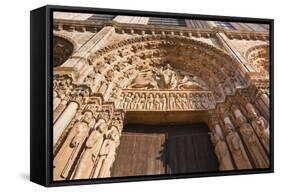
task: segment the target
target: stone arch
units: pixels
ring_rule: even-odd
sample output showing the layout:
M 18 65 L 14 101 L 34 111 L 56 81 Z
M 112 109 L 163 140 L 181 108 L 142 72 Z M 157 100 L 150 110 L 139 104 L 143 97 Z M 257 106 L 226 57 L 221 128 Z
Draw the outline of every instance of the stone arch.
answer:
M 249 169 L 256 168 L 265 168 L 269 166 L 269 161 L 263 146 L 268 146 L 267 140 L 260 142 L 258 136 L 249 134 L 259 129 L 257 122 L 262 120 L 266 126 L 268 119 L 257 113 L 257 106 L 254 102 L 255 98 L 248 93 L 249 89 L 236 69 L 239 65 L 231 56 L 222 50 L 206 43 L 185 37 L 170 35 L 148 35 L 124 40 L 105 47 L 93 53 L 87 58 L 93 70 L 84 77 L 82 85 L 86 86 L 88 91 L 84 92 L 80 83 L 76 86 L 68 85 L 70 90 L 63 91 L 61 100 L 68 99 L 79 103 L 78 115 L 73 118 L 66 129 L 66 134 L 62 134 L 60 138 L 70 138 L 68 131 L 78 127 L 73 123 L 90 128 L 92 122 L 83 120 L 86 111 L 91 111 L 97 124 L 106 122 L 108 131 L 116 131 L 116 126 L 118 134 L 108 134 L 99 127 L 95 127 L 84 141 L 88 141 L 94 134 L 96 141 L 110 144 L 112 152 L 110 156 L 95 154 L 96 148 L 87 148 L 79 146 L 83 154 L 94 154 L 96 158 L 94 162 L 84 160 L 87 158 L 78 153 L 75 157 L 80 161 L 71 162 L 71 168 L 67 174 L 70 179 L 105 177 L 110 176 L 110 168 L 113 164 L 123 127 L 130 112 L 154 112 L 161 113 L 161 109 L 165 112 L 180 112 L 183 118 L 194 118 L 186 116 L 194 112 L 206 115 L 204 120 L 208 125 L 212 142 L 219 162 L 219 170 Z M 146 65 L 148 69 L 160 66 L 167 66 L 168 62 L 174 70 L 182 70 L 200 78 L 208 85 L 208 89 L 204 90 L 189 89 L 183 90 L 174 90 L 169 87 L 165 89 L 142 89 L 128 87 L 138 72 L 144 70 Z M 133 101 L 134 97 L 140 100 L 143 93 L 159 95 L 162 99 L 173 94 L 173 102 L 166 103 L 161 100 L 151 100 L 155 105 L 148 102 Z M 57 148 L 56 159 L 60 153 L 68 150 L 69 157 L 62 157 L 63 166 L 67 165 L 68 159 L 73 159 L 71 150 L 66 143 Z M 91 175 L 85 170 L 79 169 L 80 162 L 88 162 L 90 167 L 96 162 L 100 169 L 92 168 L 95 174 Z M 62 171 L 54 167 L 54 179 L 63 181 Z M 176 104 L 177 95 L 182 96 L 181 102 L 183 109 L 178 108 Z M 103 121 L 102 117 L 108 113 L 109 118 Z M 98 145 L 97 150 L 103 149 L 103 145 Z M 60 110 L 60 105 L 55 109 L 55 113 Z M 220 95 L 213 94 L 216 90 Z M 128 109 L 128 105 L 135 106 Z M 84 177 L 75 177 L 80 174 Z M 249 143 L 250 139 L 254 143 Z M 255 157 L 257 161 L 252 161 Z M 124 102 L 127 98 L 129 101 Z
M 54 35 L 53 38 L 53 67 L 57 67 L 61 65 L 72 55 L 76 48 L 76 46 L 75 42 L 71 39 L 63 35 Z
M 269 45 L 267 44 L 261 44 L 263 45 L 258 45 L 250 48 L 246 51 L 245 55 L 247 60 L 248 60 L 255 70 L 257 72 L 261 74 L 265 75 L 269 73 Z
M 238 64 L 236 62 L 229 54 L 224 51 L 209 44 L 196 40 L 185 37 L 170 35 L 147 35 L 149 36 L 137 37 L 124 40 L 115 44 L 109 45 L 92 54 L 89 58 L 95 72 L 101 74 L 107 80 L 116 79 L 119 73 L 121 81 L 131 82 L 134 71 L 129 68 L 133 67 L 140 71 L 143 70 L 143 66 L 151 67 L 157 67 L 162 66 L 168 63 L 175 69 L 184 71 L 201 78 L 208 85 L 209 89 L 215 91 L 215 96 L 217 101 L 223 101 L 226 95 L 233 94 L 236 87 L 243 87 L 245 83 L 237 72 L 235 68 Z M 122 89 L 126 87 L 126 84 L 125 87 L 119 87 Z

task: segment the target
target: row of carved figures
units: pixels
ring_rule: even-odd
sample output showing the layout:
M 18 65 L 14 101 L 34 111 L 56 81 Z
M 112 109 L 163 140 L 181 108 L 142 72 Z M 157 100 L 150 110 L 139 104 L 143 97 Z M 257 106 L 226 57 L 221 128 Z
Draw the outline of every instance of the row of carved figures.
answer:
M 79 115 L 77 119 L 73 119 L 74 123 L 57 153 L 55 154 L 53 162 L 53 176 L 54 180 L 77 179 L 85 179 L 101 177 L 110 177 L 110 169 L 114 161 L 116 148 L 119 144 L 120 130 L 121 119 L 109 120 L 108 116 L 99 114 L 96 118 L 91 111 L 85 111 L 83 115 Z
M 120 97 L 120 100 L 117 108 L 120 108 L 128 110 L 161 110 L 159 111 L 166 110 L 205 110 L 214 107 L 214 101 L 211 92 L 196 92 L 190 93 L 192 92 L 171 93 L 167 92 L 163 93 L 159 92 L 123 92 Z
M 62 134 L 62 130 L 73 120 L 73 124 L 64 141 L 58 151 L 54 156 L 54 180 L 87 178 L 106 177 L 110 177 L 110 168 L 114 161 L 116 148 L 119 144 L 120 129 L 117 125 L 121 124 L 122 120 L 113 123 L 109 121 L 106 115 L 96 116 L 90 111 L 86 111 L 82 116 L 74 117 L 77 114 L 78 104 L 72 101 L 63 100 L 54 105 L 55 114 L 59 114 L 54 123 L 54 138 L 58 138 Z M 220 122 L 211 126 L 212 130 L 211 137 L 215 147 L 215 151 L 220 164 L 220 170 L 263 168 L 269 167 L 270 141 L 270 134 L 269 125 L 265 118 L 259 114 L 254 105 L 248 103 L 245 107 L 248 114 L 246 118 L 237 106 L 231 107 L 233 116 L 224 116 L 220 118 Z M 168 92 L 159 94 L 160 97 L 164 95 L 168 96 Z M 127 91 L 124 95 L 129 94 Z
M 232 111 L 234 115 L 235 121 L 239 128 L 236 130 L 229 116 L 225 116 L 222 121 L 222 126 L 218 123 L 214 123 L 212 126 L 211 139 L 213 143 L 215 148 L 215 152 L 219 162 L 219 169 L 222 170 L 247 169 L 260 168 L 269 168 L 270 164 L 269 158 L 270 152 L 270 134 L 269 125 L 265 118 L 259 115 L 254 107 L 250 102 L 246 106 L 247 111 L 250 115 L 249 124 L 247 119 L 238 108 L 234 108 Z

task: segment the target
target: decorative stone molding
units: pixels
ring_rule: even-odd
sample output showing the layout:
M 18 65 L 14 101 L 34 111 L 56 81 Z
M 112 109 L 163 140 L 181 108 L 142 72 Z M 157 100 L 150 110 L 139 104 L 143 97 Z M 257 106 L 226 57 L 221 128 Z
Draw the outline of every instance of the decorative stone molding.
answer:
M 116 27 L 106 27 L 105 34 L 100 34 L 94 38 L 95 45 L 90 43 L 81 50 L 81 54 L 71 56 L 68 64 L 75 64 L 76 73 L 66 68 L 61 67 L 55 73 L 53 80 L 54 115 L 54 129 L 59 128 L 54 144 L 54 176 L 55 180 L 74 179 L 84 179 L 110 176 L 110 168 L 113 164 L 124 126 L 127 122 L 126 115 L 130 113 L 159 112 L 178 112 L 183 114 L 193 112 L 207 114 L 206 122 L 209 126 L 211 138 L 219 164 L 219 170 L 250 169 L 257 167 L 265 168 L 269 166 L 268 156 L 270 152 L 269 145 L 270 133 L 268 124 L 269 90 L 269 79 L 264 76 L 260 77 L 258 72 L 248 73 L 246 77 L 241 75 L 240 71 L 244 69 L 234 56 L 224 50 L 194 38 L 215 38 L 215 33 L 225 33 L 227 38 L 251 39 L 268 39 L 268 33 L 237 32 L 220 29 L 206 29 L 202 30 L 160 27 L 153 28 L 149 26 L 120 24 L 113 22 L 94 25 L 85 21 L 79 23 L 59 20 L 55 20 L 55 29 L 84 31 L 91 30 L 99 31 L 105 25 Z M 245 57 L 247 62 L 255 62 L 256 59 L 264 56 L 264 46 L 249 49 Z M 119 41 L 106 42 L 111 33 L 120 33 L 129 38 Z M 69 119 L 64 118 L 64 113 L 71 114 Z M 98 43 L 102 39 L 107 43 Z M 257 158 L 256 163 L 251 159 Z M 55 124 L 61 121 L 60 126 Z M 68 110 L 69 105 L 72 110 Z
M 186 111 L 209 110 L 215 108 L 215 101 L 213 96 L 210 91 L 147 91 L 127 90 L 123 90 L 120 99 L 119 103 L 117 107 L 125 110 L 126 111 Z
M 256 75 L 254 79 L 259 78 L 263 78 L 268 79 L 269 77 L 269 48 L 268 44 L 262 44 L 264 45 L 260 45 L 252 47 L 246 51 L 245 56 L 250 63 L 258 74 Z

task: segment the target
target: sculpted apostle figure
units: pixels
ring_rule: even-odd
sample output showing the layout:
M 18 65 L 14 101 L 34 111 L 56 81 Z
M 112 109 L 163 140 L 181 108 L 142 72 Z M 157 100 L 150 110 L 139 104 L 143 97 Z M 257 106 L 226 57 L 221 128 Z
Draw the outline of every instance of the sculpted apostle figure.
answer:
M 175 96 L 175 100 L 176 108 L 178 109 L 182 109 L 183 105 L 182 104 L 182 99 L 180 94 L 176 94 Z
M 258 115 L 256 111 L 252 105 L 251 104 L 247 104 L 246 107 L 252 118 L 252 119 L 251 123 L 256 133 L 266 150 L 269 155 L 270 141 L 269 142 L 270 135 L 269 124 L 265 119 L 264 117 Z
M 209 107 L 209 99 L 207 95 L 203 93 L 201 94 L 200 95 L 201 105 L 204 109 L 208 109 Z
M 108 177 L 110 177 L 110 169 L 115 159 L 115 152 L 119 144 L 119 138 L 120 136 L 117 127 L 113 126 L 112 125 L 106 136 L 106 138 L 102 145 L 99 155 L 99 161 L 94 173 L 93 178 Z
M 175 108 L 175 101 L 176 103 L 175 98 L 173 93 L 170 93 L 169 96 L 169 106 L 170 110 L 174 110 Z
M 252 167 L 250 163 L 247 155 L 244 148 L 241 140 L 239 136 L 233 129 L 234 129 L 233 126 L 227 123 L 224 125 L 226 126 L 225 131 L 226 129 L 226 139 L 229 145 L 230 150 L 232 154 L 236 165 L 238 169 L 251 169 Z
M 250 152 L 253 157 L 255 163 L 258 168 L 267 168 L 269 165 L 269 160 L 263 149 L 260 144 L 252 128 L 249 123 L 245 123 L 241 125 L 240 130 L 241 133 L 244 139 L 245 143 L 247 143 L 248 148 Z
M 159 94 L 157 94 L 155 95 L 154 104 L 154 110 L 159 110 L 160 108 L 160 99 Z
M 124 109 L 130 109 L 131 104 L 132 100 L 132 96 L 133 98 L 132 93 L 128 93 L 124 100 L 125 100 L 124 105 Z
M 220 137 L 217 133 L 212 132 L 211 135 L 211 140 L 213 144 L 215 147 L 215 152 L 219 162 L 219 170 L 232 170 L 234 169 L 231 158 L 229 151 L 226 144 Z
M 126 94 L 127 93 L 121 93 L 117 106 L 117 108 L 124 109 L 125 100 Z
M 166 94 L 165 93 L 161 95 L 163 96 L 161 97 L 160 98 L 160 110 L 166 110 L 166 106 L 167 102 Z
M 87 140 L 85 145 L 85 149 L 82 154 L 77 164 L 77 167 L 74 174 L 73 179 L 86 179 L 91 177 L 91 174 L 96 164 L 97 158 L 104 139 L 104 136 L 108 128 L 108 120 L 100 115 L 99 114 L 98 119 L 95 128 L 91 133 Z
M 189 103 L 187 96 L 187 94 L 185 93 L 183 93 L 181 98 L 183 107 L 185 109 L 189 109 L 190 108 Z
M 135 93 L 135 95 L 132 102 L 131 103 L 130 109 L 131 108 L 132 109 L 136 109 L 139 102 L 139 98 L 140 100 L 139 95 L 138 93 Z
M 54 162 L 54 178 L 59 180 L 68 178 L 69 172 L 82 145 L 89 133 L 90 128 L 94 126 L 95 122 L 92 112 L 86 111 L 83 116 L 82 120 L 75 123 L 73 127 L 69 133 L 66 140 L 56 156 L 55 155 Z
M 235 108 L 235 105 L 234 108 L 234 113 L 237 122 L 240 127 L 240 132 L 245 143 L 252 157 L 255 164 L 258 168 L 265 168 L 269 166 L 269 160 L 257 137 L 256 136 L 253 129 L 249 123 L 247 123 L 247 121 L 245 117 L 241 112 L 240 110 Z
M 137 109 L 144 109 L 146 102 L 145 93 L 142 93 L 138 103 L 137 105 Z
M 148 110 L 152 110 L 154 101 L 154 98 L 152 93 L 151 92 L 148 96 L 146 104 L 146 109 Z

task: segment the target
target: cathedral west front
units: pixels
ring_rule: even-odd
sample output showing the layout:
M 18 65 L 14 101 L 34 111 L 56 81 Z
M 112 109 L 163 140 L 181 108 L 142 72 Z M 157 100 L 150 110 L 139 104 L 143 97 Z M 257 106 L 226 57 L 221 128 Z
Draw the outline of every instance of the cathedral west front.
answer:
M 107 14 L 54 12 L 53 19 L 53 170 L 53 181 L 114 177 L 229 171 L 238 170 L 265 169 L 270 167 L 270 96 L 269 25 L 263 24 L 200 20 L 160 17 L 130 16 Z

